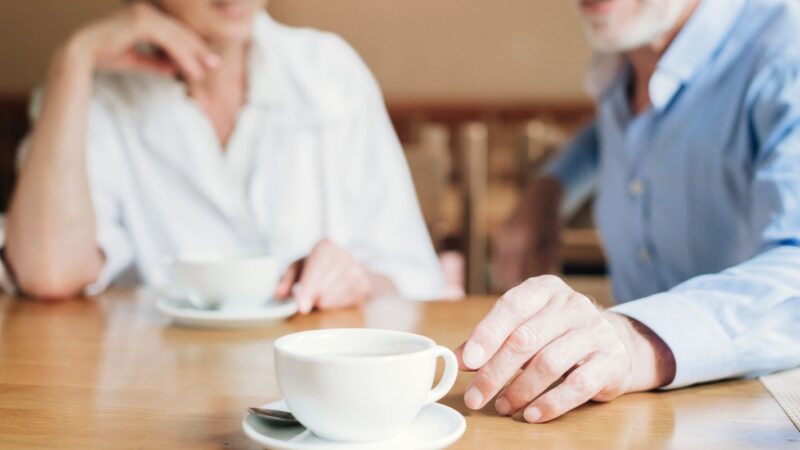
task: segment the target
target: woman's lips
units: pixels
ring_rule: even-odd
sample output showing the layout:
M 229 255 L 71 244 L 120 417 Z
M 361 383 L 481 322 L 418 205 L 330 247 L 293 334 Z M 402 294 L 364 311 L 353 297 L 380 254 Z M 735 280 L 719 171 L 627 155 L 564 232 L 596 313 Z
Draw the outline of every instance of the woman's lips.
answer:
M 606 14 L 613 10 L 618 2 L 618 0 L 581 0 L 580 5 L 583 11 L 589 14 L 595 15 Z
M 247 17 L 253 12 L 253 4 L 251 1 L 235 0 L 213 0 L 212 5 L 218 13 L 228 18 L 235 19 L 239 19 Z

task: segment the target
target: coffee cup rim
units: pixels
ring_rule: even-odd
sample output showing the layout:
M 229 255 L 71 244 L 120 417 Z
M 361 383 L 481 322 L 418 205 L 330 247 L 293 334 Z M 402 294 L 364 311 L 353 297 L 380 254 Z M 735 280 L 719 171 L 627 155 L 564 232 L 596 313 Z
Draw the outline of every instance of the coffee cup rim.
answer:
M 253 262 L 277 262 L 277 255 L 256 253 L 250 254 L 205 253 L 199 252 L 197 253 L 186 253 L 175 255 L 165 260 L 174 265 L 210 265 L 229 264 Z
M 414 357 L 434 350 L 437 346 L 436 342 L 428 337 L 414 333 L 396 330 L 365 328 L 333 328 L 325 329 L 310 330 L 288 334 L 277 339 L 273 345 L 276 353 L 296 360 L 308 362 L 345 362 L 349 363 L 358 362 L 383 362 Z M 383 334 L 413 338 L 428 345 L 424 348 L 408 352 L 365 357 L 361 356 L 354 356 L 304 353 L 287 348 L 291 343 L 306 336 L 324 334 L 326 333 Z

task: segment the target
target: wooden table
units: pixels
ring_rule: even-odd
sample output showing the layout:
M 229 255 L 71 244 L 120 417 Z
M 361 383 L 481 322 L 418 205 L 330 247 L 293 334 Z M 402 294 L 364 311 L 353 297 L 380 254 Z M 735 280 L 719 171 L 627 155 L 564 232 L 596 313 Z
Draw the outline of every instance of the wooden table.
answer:
M 366 307 L 293 319 L 270 328 L 246 331 L 213 331 L 176 328 L 154 310 L 152 298 L 132 290 L 114 290 L 99 298 L 51 305 L 0 297 L 0 449 L 256 449 L 239 427 L 246 407 L 278 398 L 271 346 L 274 338 L 292 332 L 322 327 L 379 327 L 416 331 L 448 346 L 457 346 L 493 303 L 490 298 L 472 298 L 462 302 L 417 304 L 397 301 L 377 301 Z M 693 449 L 800 448 L 800 434 L 758 381 L 732 381 L 671 392 L 629 395 L 608 404 L 589 404 L 549 424 L 532 425 L 499 416 L 490 408 L 476 413 L 465 408 L 461 398 L 471 375 L 463 373 L 451 393 L 442 401 L 466 415 L 467 431 L 453 449 L 551 449 L 584 448 L 645 449 L 688 448 Z M 607 285 L 599 280 L 574 280 L 577 286 L 602 301 L 608 300 Z

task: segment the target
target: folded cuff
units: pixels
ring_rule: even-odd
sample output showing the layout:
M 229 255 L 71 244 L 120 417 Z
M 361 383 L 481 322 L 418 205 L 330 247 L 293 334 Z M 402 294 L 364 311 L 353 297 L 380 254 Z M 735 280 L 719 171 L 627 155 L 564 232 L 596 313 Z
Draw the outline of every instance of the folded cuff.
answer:
M 698 383 L 726 378 L 734 375 L 736 357 L 730 339 L 717 321 L 680 294 L 674 293 L 662 293 L 639 300 L 615 306 L 609 310 L 635 319 L 648 327 L 665 342 L 672 352 L 676 363 L 676 373 L 672 383 L 662 389 L 674 389 Z

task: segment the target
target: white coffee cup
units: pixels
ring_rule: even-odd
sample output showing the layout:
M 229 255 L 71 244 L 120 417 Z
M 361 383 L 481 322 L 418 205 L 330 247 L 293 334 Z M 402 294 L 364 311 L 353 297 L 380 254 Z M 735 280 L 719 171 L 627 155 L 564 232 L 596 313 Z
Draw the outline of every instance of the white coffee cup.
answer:
M 168 261 L 172 274 L 172 284 L 168 289 L 170 296 L 181 297 L 199 307 L 230 309 L 247 309 L 256 308 L 272 298 L 281 275 L 279 261 L 273 256 L 253 255 L 190 254 L 178 256 Z
M 397 434 L 410 424 L 424 406 L 439 400 L 451 389 L 456 379 L 458 367 L 456 358 L 452 351 L 423 336 L 404 332 L 374 329 L 327 329 L 295 333 L 280 338 L 274 343 L 276 371 L 281 392 L 290 410 L 300 422 L 316 435 L 325 439 L 347 442 L 366 442 L 388 439 Z M 443 357 L 445 365 L 443 375 L 437 386 L 432 389 L 438 357 Z

